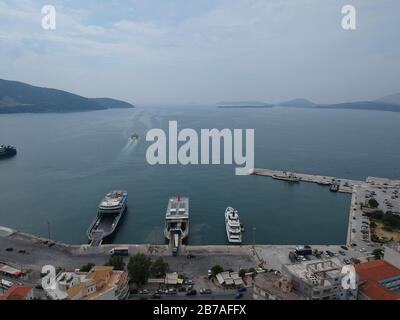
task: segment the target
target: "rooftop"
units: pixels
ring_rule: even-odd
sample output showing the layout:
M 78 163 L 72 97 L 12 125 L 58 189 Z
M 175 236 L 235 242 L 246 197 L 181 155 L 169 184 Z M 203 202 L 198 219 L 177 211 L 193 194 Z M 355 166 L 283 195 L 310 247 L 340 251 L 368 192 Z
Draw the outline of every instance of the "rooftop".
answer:
M 277 275 L 273 272 L 264 272 L 266 273 L 261 273 L 256 276 L 254 282 L 254 286 L 277 297 L 282 300 L 300 300 L 303 298 L 291 290 L 291 283 L 285 279 L 281 275 Z
M 291 274 L 314 286 L 329 286 L 334 284 L 341 275 L 342 264 L 338 258 L 332 258 L 328 260 L 321 260 L 305 261 L 305 262 L 286 265 L 286 269 L 287 268 Z
M 31 286 L 22 286 L 14 285 L 6 291 L 3 295 L 0 295 L 0 300 L 25 300 L 30 292 L 32 291 L 33 287 Z
M 360 290 L 369 298 L 373 300 L 400 300 L 400 294 L 398 290 L 400 287 L 400 269 L 383 260 L 374 260 L 371 261 L 355 265 L 356 272 L 360 278 L 361 285 Z M 397 289 L 397 293 L 394 289 Z
M 169 199 L 166 215 L 166 219 L 175 219 L 179 218 L 180 219 L 184 218 L 185 219 L 189 218 L 189 200 L 187 197 L 183 197 L 177 196 L 179 197 L 174 197 Z

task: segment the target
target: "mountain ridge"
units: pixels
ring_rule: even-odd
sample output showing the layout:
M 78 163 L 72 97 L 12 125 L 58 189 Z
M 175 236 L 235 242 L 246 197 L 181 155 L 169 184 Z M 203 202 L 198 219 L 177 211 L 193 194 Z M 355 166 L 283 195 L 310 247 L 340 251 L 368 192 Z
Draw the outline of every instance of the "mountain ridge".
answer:
M 63 90 L 34 86 L 23 82 L 0 79 L 0 113 L 59 113 L 78 112 L 102 110 L 113 108 L 134 108 L 134 106 L 126 102 L 109 98 L 89 98 L 74 94 Z

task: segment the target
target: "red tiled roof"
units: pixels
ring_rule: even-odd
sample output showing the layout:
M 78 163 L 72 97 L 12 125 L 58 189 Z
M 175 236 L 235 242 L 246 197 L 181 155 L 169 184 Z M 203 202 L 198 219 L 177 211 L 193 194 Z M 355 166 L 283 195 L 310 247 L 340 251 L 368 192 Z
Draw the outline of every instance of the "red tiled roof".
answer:
M 365 282 L 360 288 L 363 293 L 370 299 L 375 300 L 400 300 L 400 294 L 385 288 L 384 286 L 378 283 L 378 281 L 388 278 L 396 276 L 400 276 L 400 270 L 394 266 L 383 260 L 375 260 L 364 263 L 356 264 L 355 268 L 361 282 Z
M 33 288 L 32 286 L 22 286 L 14 285 L 5 292 L 4 295 L 0 295 L 0 300 L 24 300 L 28 294 Z

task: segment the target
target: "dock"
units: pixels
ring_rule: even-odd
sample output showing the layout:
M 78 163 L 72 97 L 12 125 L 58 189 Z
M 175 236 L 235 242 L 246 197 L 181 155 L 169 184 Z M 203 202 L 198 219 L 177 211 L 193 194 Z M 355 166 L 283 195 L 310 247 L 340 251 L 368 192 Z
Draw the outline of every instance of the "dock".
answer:
M 352 194 L 354 186 L 363 184 L 364 182 L 355 180 L 339 178 L 328 176 L 314 175 L 301 173 L 289 172 L 301 180 L 301 182 L 306 182 L 329 186 L 335 183 L 339 185 L 338 193 L 339 192 Z M 252 175 L 265 176 L 269 177 L 286 175 L 288 172 L 286 171 L 275 170 L 258 168 L 254 168 L 252 171 Z
M 291 172 L 285 171 L 257 168 L 253 168 L 251 172 L 252 175 L 271 177 L 276 176 L 286 176 L 289 174 L 299 179 L 300 182 L 315 183 L 324 186 L 329 186 L 336 185 L 340 188 L 334 191 L 351 194 L 352 195 L 349 215 L 349 219 L 346 242 L 347 246 L 356 245 L 360 247 L 364 246 L 371 241 L 371 236 L 370 232 L 366 235 L 360 234 L 361 221 L 368 218 L 363 215 L 362 206 L 367 205 L 368 199 L 365 194 L 370 191 L 374 191 L 378 199 L 384 199 L 387 194 L 387 190 L 396 191 L 400 192 L 400 180 L 396 180 L 385 178 L 371 177 L 367 177 L 365 181 L 346 179 L 334 177 Z

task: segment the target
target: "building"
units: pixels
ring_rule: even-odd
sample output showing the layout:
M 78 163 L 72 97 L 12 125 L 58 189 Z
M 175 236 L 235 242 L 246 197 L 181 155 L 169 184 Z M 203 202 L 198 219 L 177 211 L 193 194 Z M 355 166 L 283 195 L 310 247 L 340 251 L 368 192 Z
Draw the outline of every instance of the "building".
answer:
M 8 289 L 3 295 L 0 295 L 0 300 L 33 300 L 34 298 L 34 290 L 32 286 L 24 286 L 14 285 Z
M 388 246 L 385 247 L 384 258 L 385 262 L 386 261 L 397 268 L 399 268 L 400 270 L 400 244 L 398 243 L 396 243 L 396 244 Z
M 384 260 L 375 260 L 354 265 L 359 279 L 359 300 L 400 300 L 400 269 Z
M 256 276 L 253 283 L 253 298 L 256 300 L 300 300 L 303 298 L 293 291 L 293 286 L 290 280 L 285 277 L 283 277 L 272 272 L 265 273 L 261 273 Z
M 3 274 L 7 276 L 16 278 L 21 276 L 23 274 L 22 271 L 13 267 L 12 266 L 1 263 L 0 264 L 0 274 Z
M 63 272 L 58 275 L 53 283 L 46 289 L 46 293 L 50 299 L 57 300 L 121 300 L 126 299 L 129 293 L 128 278 L 127 272 L 123 271 L 114 271 L 113 267 L 105 266 L 94 266 L 88 273 L 74 272 Z
M 216 275 L 216 278 L 219 284 L 225 286 L 230 286 L 234 287 L 242 286 L 244 283 L 242 278 L 240 277 L 238 272 L 232 272 L 226 271 Z
M 357 288 L 353 290 L 345 290 L 342 285 L 342 280 L 345 275 L 342 271 L 343 266 L 339 259 L 335 258 L 332 258 L 328 260 L 317 260 L 301 262 L 282 266 L 282 272 L 292 283 L 294 291 L 301 295 L 306 299 L 315 300 L 355 300 L 357 297 Z

